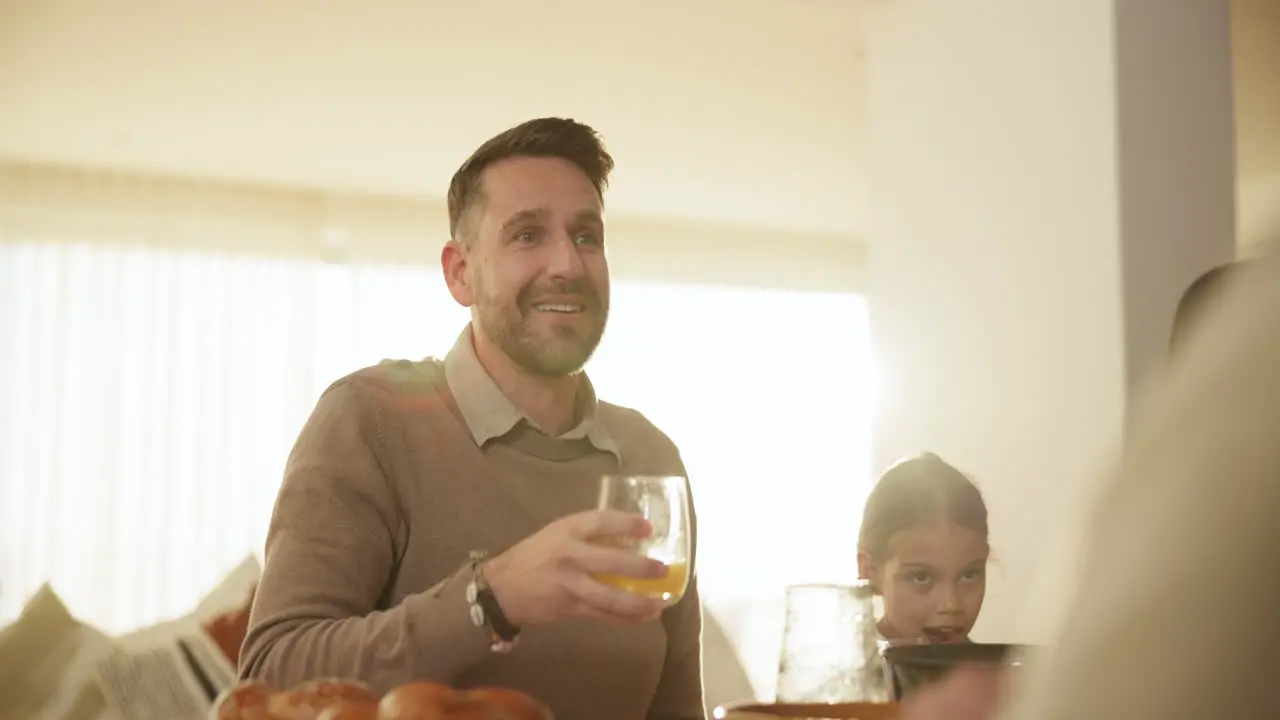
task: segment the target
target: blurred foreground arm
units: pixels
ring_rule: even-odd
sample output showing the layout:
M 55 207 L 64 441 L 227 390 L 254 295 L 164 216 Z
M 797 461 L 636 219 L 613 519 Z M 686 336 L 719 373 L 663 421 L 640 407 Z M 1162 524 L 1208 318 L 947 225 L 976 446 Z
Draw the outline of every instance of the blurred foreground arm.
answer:
M 1170 718 L 1280 718 L 1280 690 L 1275 685 L 1276 668 L 1280 668 L 1280 515 L 1280 263 L 1268 260 L 1268 266 L 1225 295 L 1156 394 L 1139 409 L 1120 466 L 1089 535 L 1089 551 L 1072 606 L 1056 648 L 1017 691 L 1003 717 L 1009 720 L 1166 720 Z

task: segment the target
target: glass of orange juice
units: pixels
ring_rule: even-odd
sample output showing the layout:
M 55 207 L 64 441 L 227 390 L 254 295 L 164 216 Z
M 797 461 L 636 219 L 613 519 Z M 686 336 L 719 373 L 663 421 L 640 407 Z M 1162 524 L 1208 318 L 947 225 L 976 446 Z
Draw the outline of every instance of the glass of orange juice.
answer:
M 639 476 L 605 475 L 601 480 L 598 508 L 638 514 L 650 522 L 654 532 L 646 539 L 611 539 L 607 541 L 633 548 L 638 554 L 667 564 L 667 576 L 660 578 L 637 578 L 614 575 L 598 575 L 597 579 L 606 584 L 634 593 L 661 600 L 670 605 L 679 601 L 688 585 L 692 538 L 691 533 L 689 496 L 686 479 L 678 476 Z

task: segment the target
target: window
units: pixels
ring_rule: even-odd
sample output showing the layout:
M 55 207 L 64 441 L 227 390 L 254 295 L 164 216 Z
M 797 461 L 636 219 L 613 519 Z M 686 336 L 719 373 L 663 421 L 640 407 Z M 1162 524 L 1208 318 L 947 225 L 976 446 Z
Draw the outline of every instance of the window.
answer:
M 758 692 L 767 697 L 772 691 L 782 630 L 785 585 L 803 582 L 851 582 L 856 579 L 856 535 L 871 476 L 872 376 L 868 313 L 861 295 L 648 283 L 616 284 L 609 329 L 589 369 L 601 397 L 640 410 L 679 444 L 690 476 L 700 520 L 700 585 L 705 602 L 729 633 Z
M 187 612 L 244 554 L 259 553 L 286 455 L 318 395 L 333 379 L 383 358 L 439 355 L 448 350 L 469 316 L 448 297 L 437 268 L 348 265 L 100 246 L 43 244 L 0 244 L 0 443 L 0 623 L 13 618 L 40 583 L 50 580 L 80 618 L 119 633 Z M 701 580 L 705 599 L 734 635 L 754 680 L 771 684 L 780 630 L 781 591 L 788 582 L 853 580 L 855 535 L 870 472 L 870 357 L 866 306 L 859 295 L 615 281 L 610 329 L 589 370 L 602 398 L 640 410 L 679 443 L 694 484 L 701 525 Z

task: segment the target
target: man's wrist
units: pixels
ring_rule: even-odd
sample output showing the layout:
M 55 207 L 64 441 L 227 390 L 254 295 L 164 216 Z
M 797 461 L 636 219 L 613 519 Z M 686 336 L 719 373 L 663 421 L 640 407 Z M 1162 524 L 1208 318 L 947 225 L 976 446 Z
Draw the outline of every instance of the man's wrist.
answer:
M 502 554 L 486 559 L 476 567 L 477 572 L 490 590 L 501 614 L 512 625 L 519 627 L 524 625 L 513 611 L 513 605 L 508 586 L 505 559 Z
M 473 624 L 483 628 L 491 634 L 490 649 L 495 652 L 509 652 L 514 646 L 520 633 L 520 627 L 508 618 L 491 584 L 489 561 L 484 561 L 483 553 L 476 552 L 472 554 L 471 577 L 468 584 L 466 596 Z

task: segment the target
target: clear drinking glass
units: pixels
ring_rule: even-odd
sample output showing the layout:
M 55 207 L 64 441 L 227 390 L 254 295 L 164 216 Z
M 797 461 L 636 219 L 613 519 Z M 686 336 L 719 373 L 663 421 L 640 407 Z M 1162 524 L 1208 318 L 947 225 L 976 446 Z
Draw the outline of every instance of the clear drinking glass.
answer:
M 853 585 L 795 585 L 788 588 L 786 595 L 786 621 L 777 678 L 776 698 L 778 702 L 798 703 L 885 702 L 890 701 L 891 690 L 885 664 L 877 647 L 878 635 L 874 607 L 874 591 L 868 583 L 860 582 Z
M 638 554 L 665 563 L 669 570 L 663 578 L 636 578 L 614 575 L 600 575 L 596 578 L 606 584 L 634 593 L 661 600 L 669 604 L 677 603 L 685 592 L 688 584 L 691 549 L 690 505 L 686 478 L 674 476 L 635 476 L 605 475 L 601 480 L 598 508 L 642 515 L 654 528 L 648 539 L 612 538 L 606 541 L 634 549 Z

